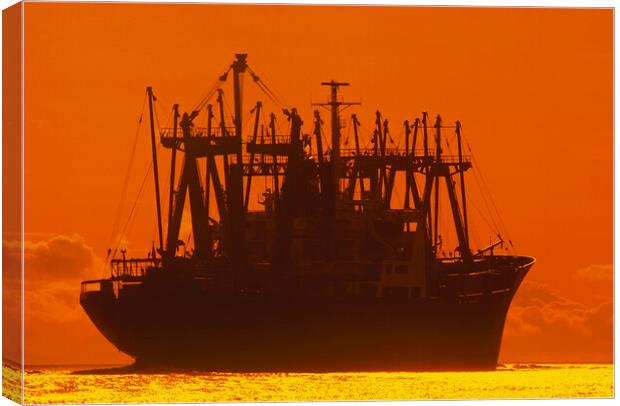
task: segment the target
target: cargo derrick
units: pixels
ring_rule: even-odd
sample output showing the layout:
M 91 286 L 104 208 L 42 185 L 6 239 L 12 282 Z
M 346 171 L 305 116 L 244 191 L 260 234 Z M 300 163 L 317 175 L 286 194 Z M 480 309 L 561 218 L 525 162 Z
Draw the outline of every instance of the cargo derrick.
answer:
M 178 106 L 173 107 L 174 127 L 162 133 L 161 143 L 172 150 L 170 203 L 166 249 L 161 251 L 163 264 L 183 262 L 192 269 L 205 272 L 225 267 L 229 273 L 242 274 L 261 268 L 290 277 L 319 275 L 326 272 L 345 275 L 358 281 L 376 281 L 386 261 L 397 261 L 425 273 L 424 280 L 437 282 L 432 270 L 437 260 L 437 248 L 441 243 L 437 227 L 440 178 L 445 180 L 458 241 L 462 272 L 467 272 L 472 262 L 467 233 L 463 173 L 472 165 L 462 153 L 460 138 L 460 123 L 456 124 L 459 152 L 458 156 L 443 156 L 441 149 L 441 119 L 439 115 L 434 126 L 435 154 L 429 150 L 427 112 L 411 124 L 405 120 L 405 149 L 388 148 L 389 123 L 377 110 L 371 148 L 361 148 L 358 131 L 360 123 L 355 113 L 351 115 L 355 149 L 341 149 L 341 110 L 361 103 L 341 101 L 339 89 L 350 84 L 336 81 L 322 82 L 331 89 L 328 102 L 312 104 L 330 111 L 331 146 L 326 151 L 323 146 L 324 124 L 318 110 L 314 111 L 313 136 L 302 134 L 302 120 L 295 108 L 282 110 L 290 123 L 290 134 L 276 134 L 276 114 L 270 113 L 269 128 L 259 127 L 259 119 L 264 107 L 259 100 L 251 111 L 254 116 L 254 125 L 250 135 L 243 140 L 241 78 L 248 68 L 245 54 L 240 54 L 220 80 L 225 81 L 230 70 L 233 74 L 234 106 L 234 127 L 227 127 L 224 112 L 224 90 L 217 88 L 219 126 L 213 127 L 213 105 L 206 105 L 207 128 L 194 128 L 193 122 L 201 110 L 184 113 L 178 124 Z M 176 256 L 179 233 L 185 198 L 188 192 L 195 248 L 191 258 Z M 253 177 L 271 177 L 275 189 L 264 191 L 264 212 L 249 211 Z M 393 190 L 398 172 L 404 174 L 405 196 L 401 206 L 393 207 Z M 174 190 L 175 159 L 178 150 L 184 152 L 178 184 Z M 200 182 L 197 159 L 205 158 L 205 185 Z M 215 195 L 218 221 L 210 217 L 210 195 Z M 461 177 L 460 203 L 452 179 L 457 174 Z M 261 79 L 250 69 L 254 82 L 271 97 Z M 421 190 L 416 183 L 415 173 L 422 174 L 425 180 Z M 423 150 L 416 150 L 420 129 L 423 133 Z M 183 136 L 178 137 L 178 126 Z

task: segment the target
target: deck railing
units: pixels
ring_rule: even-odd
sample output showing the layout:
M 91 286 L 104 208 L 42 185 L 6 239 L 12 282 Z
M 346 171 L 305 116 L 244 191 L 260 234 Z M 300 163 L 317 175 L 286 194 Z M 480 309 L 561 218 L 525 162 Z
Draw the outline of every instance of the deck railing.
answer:
M 398 157 L 411 159 L 417 162 L 426 164 L 435 162 L 435 151 L 430 149 L 425 154 L 423 149 L 417 149 L 413 151 L 408 151 L 403 147 L 384 148 L 384 152 L 378 151 L 378 157 Z M 343 159 L 353 159 L 356 157 L 375 157 L 375 152 L 374 148 L 361 148 L 359 152 L 354 148 L 340 148 L 340 154 Z M 461 158 L 457 155 L 441 155 L 441 162 L 454 164 L 459 162 L 460 158 L 465 164 L 471 162 L 471 157 L 465 154 Z M 266 163 L 273 163 L 272 154 L 264 154 L 254 153 L 254 162 L 255 164 L 262 160 Z M 206 129 L 202 128 L 197 128 L 192 130 L 192 137 L 203 138 L 207 134 Z M 290 143 L 290 135 L 276 135 L 276 144 L 286 144 Z M 162 138 L 168 139 L 172 137 L 172 129 L 164 129 L 161 133 Z M 221 137 L 221 128 L 213 128 L 211 132 L 211 137 Z M 243 162 L 248 165 L 250 161 L 250 154 L 244 151 L 243 156 Z M 331 151 L 326 151 L 322 154 L 326 160 L 332 160 L 332 155 Z M 264 145 L 272 145 L 272 140 L 271 135 L 264 138 Z M 316 159 L 319 158 L 315 147 L 313 147 L 310 156 Z M 278 162 L 286 163 L 287 160 L 285 156 L 279 156 L 276 158 Z M 229 135 L 234 134 L 234 127 L 226 128 Z M 234 155 L 230 155 L 231 162 L 236 162 Z M 181 140 L 183 135 L 178 132 L 177 137 Z M 260 140 L 256 144 L 263 144 Z M 241 144 L 246 145 L 248 141 Z
M 112 278 L 127 277 L 144 277 L 147 268 L 156 266 L 160 264 L 161 260 L 160 259 L 146 258 L 148 259 L 140 258 L 132 258 L 126 259 L 115 259 L 111 261 Z

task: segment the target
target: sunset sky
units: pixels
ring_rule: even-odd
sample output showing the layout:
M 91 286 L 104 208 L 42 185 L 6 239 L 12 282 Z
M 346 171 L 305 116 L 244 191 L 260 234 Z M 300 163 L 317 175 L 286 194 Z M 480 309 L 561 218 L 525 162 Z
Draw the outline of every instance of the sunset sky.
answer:
M 26 278 L 25 359 L 27 364 L 121 363 L 130 361 L 98 333 L 79 306 L 79 280 L 100 278 L 106 253 L 114 238 L 113 228 L 147 86 L 154 86 L 160 123 L 164 126 L 173 103 L 180 103 L 182 111 L 190 110 L 239 52 L 249 53 L 248 63 L 278 95 L 284 105 L 298 108 L 304 120 L 304 132 L 312 131 L 312 102 L 325 100 L 326 92 L 319 82 L 333 79 L 351 82 L 345 98 L 363 102 L 355 111 L 366 129 L 371 128 L 377 108 L 388 118 L 396 139 L 404 121 L 427 111 L 451 123 L 460 119 L 476 160 L 518 253 L 538 259 L 515 299 L 507 321 L 500 361 L 612 361 L 613 189 L 613 14 L 611 9 L 558 9 L 264 6 L 25 3 L 25 228 Z M 156 235 L 153 184 L 150 178 L 136 216 L 125 235 L 130 253 L 144 257 Z M 125 201 L 121 203 L 123 225 L 150 162 L 147 114 L 137 135 L 136 153 Z M 245 115 L 259 95 L 246 77 Z M 5 260 L 17 260 L 18 247 L 4 235 Z M 488 243 L 489 234 L 480 226 L 479 244 Z M 469 191 L 474 202 L 479 192 L 474 185 Z M 277 109 L 262 95 L 267 109 Z

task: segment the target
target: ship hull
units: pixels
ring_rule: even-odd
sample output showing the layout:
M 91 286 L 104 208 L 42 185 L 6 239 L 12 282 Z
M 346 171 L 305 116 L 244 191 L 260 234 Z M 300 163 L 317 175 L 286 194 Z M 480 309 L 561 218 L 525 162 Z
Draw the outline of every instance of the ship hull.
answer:
M 511 289 L 480 295 L 390 300 L 379 298 L 322 298 L 222 292 L 181 292 L 172 287 L 155 292 L 137 288 L 133 294 L 117 296 L 111 291 L 84 292 L 81 297 L 82 305 L 99 330 L 121 351 L 133 356 L 140 367 L 174 367 L 215 371 L 298 371 L 303 372 L 360 371 L 473 370 L 492 370 L 496 368 L 506 315 L 513 296 L 528 268 L 517 271 Z

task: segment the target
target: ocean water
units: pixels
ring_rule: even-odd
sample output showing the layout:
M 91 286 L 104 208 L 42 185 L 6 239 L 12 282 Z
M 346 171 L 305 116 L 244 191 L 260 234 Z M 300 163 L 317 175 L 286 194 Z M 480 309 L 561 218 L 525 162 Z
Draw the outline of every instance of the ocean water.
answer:
M 551 398 L 572 398 L 576 397 L 607 398 L 614 396 L 612 364 L 505 364 L 493 372 L 440 372 L 316 373 L 253 373 L 249 374 L 211 373 L 129 374 L 96 374 L 76 375 L 71 373 L 78 367 L 27 367 L 24 379 L 25 391 L 24 401 L 29 404 L 72 403 L 226 402 L 247 401 L 385 400 L 462 399 Z

